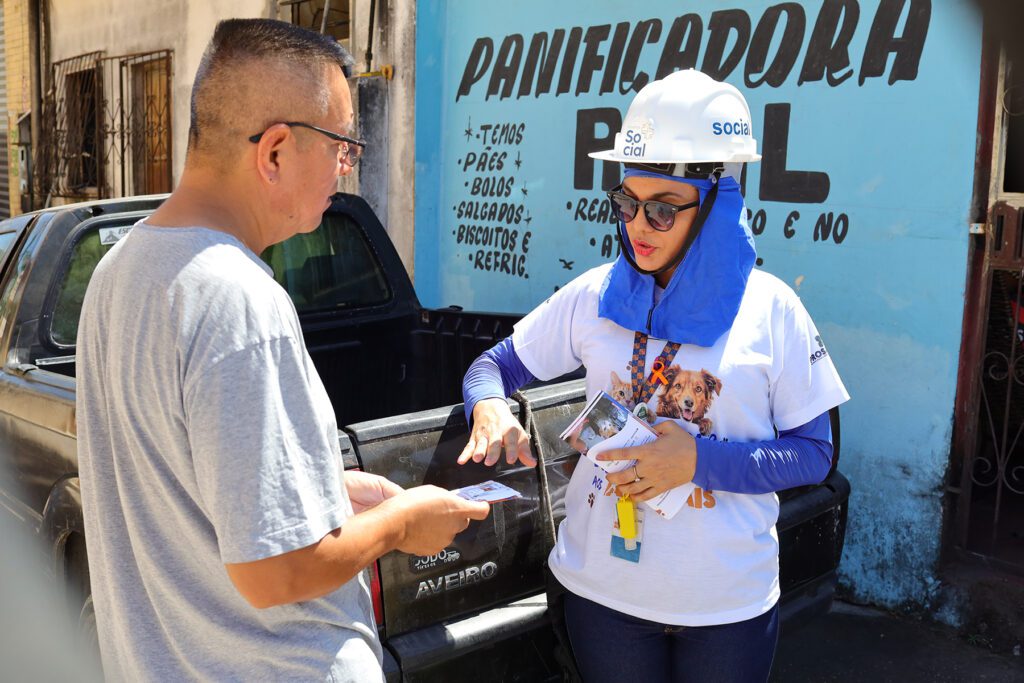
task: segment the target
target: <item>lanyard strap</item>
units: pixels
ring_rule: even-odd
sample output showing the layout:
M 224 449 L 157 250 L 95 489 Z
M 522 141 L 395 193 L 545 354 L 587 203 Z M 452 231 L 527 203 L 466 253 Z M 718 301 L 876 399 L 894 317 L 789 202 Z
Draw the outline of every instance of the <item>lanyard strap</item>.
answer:
M 644 373 L 646 366 L 646 359 L 648 340 L 648 336 L 640 331 L 635 332 L 631 368 L 631 379 L 634 405 L 648 402 L 653 395 L 659 383 L 668 385 L 668 381 L 663 373 L 672 362 L 680 347 L 679 343 L 667 342 L 661 352 L 652 365 L 651 375 L 644 382 Z

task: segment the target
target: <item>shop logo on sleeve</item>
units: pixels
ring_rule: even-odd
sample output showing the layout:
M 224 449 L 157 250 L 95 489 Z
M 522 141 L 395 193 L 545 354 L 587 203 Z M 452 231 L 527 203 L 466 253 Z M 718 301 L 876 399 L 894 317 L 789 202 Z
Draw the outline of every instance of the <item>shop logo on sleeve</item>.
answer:
M 819 360 L 828 356 L 828 352 L 819 334 L 814 337 L 819 347 L 819 348 L 810 355 L 810 364 L 813 365 Z

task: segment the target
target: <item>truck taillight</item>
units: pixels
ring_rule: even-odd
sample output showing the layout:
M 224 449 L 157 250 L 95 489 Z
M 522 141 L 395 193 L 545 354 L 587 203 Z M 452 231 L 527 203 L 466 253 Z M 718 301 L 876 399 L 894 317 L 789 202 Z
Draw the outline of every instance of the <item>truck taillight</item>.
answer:
M 379 563 L 375 562 L 371 565 L 371 575 L 370 588 L 374 613 L 375 620 L 379 629 L 384 626 L 384 616 L 381 585 L 378 564 Z

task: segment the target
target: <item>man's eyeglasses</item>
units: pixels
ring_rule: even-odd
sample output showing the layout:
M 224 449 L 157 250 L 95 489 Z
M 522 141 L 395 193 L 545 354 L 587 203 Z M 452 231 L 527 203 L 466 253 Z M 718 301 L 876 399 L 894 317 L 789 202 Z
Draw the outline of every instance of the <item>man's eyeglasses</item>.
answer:
M 623 222 L 628 223 L 635 219 L 641 205 L 648 223 L 656 231 L 669 231 L 673 226 L 676 214 L 700 205 L 700 200 L 681 205 L 675 205 L 654 200 L 640 201 L 620 191 L 622 187 L 621 185 L 606 193 L 616 214 Z
M 335 141 L 340 143 L 339 156 L 350 166 L 354 167 L 358 162 L 366 145 L 365 140 L 359 140 L 303 122 L 282 122 L 285 126 L 307 128 L 322 134 Z M 249 142 L 258 143 L 267 130 L 249 137 Z

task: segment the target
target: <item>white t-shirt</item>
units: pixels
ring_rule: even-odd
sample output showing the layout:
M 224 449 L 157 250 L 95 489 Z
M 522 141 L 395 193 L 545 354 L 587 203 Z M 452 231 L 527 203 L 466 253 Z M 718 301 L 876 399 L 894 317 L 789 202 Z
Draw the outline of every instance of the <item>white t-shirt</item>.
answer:
M 554 574 L 571 592 L 618 611 L 660 623 L 691 626 L 731 623 L 751 619 L 769 610 L 779 598 L 777 519 L 780 506 L 776 494 L 748 495 L 696 489 L 683 509 L 670 520 L 646 513 L 639 563 L 612 557 L 610 547 L 616 500 L 600 468 L 581 457 L 566 492 L 566 514 L 548 562 Z M 849 398 L 811 319 L 793 290 L 775 277 L 759 270 L 752 271 L 733 327 L 710 348 L 683 344 L 668 369 L 681 379 L 670 396 L 660 389 L 648 402 L 649 410 L 674 420 L 694 436 L 741 442 L 774 439 L 776 432 L 801 426 Z M 551 379 L 585 365 L 588 400 L 600 391 L 631 400 L 630 373 L 634 332 L 598 316 L 599 293 L 611 264 L 589 270 L 553 295 L 516 325 L 512 340 L 521 361 L 538 379 Z M 648 345 L 645 378 L 666 341 L 651 339 Z M 683 417 L 680 404 L 692 405 Z M 689 390 L 686 381 L 704 391 Z

